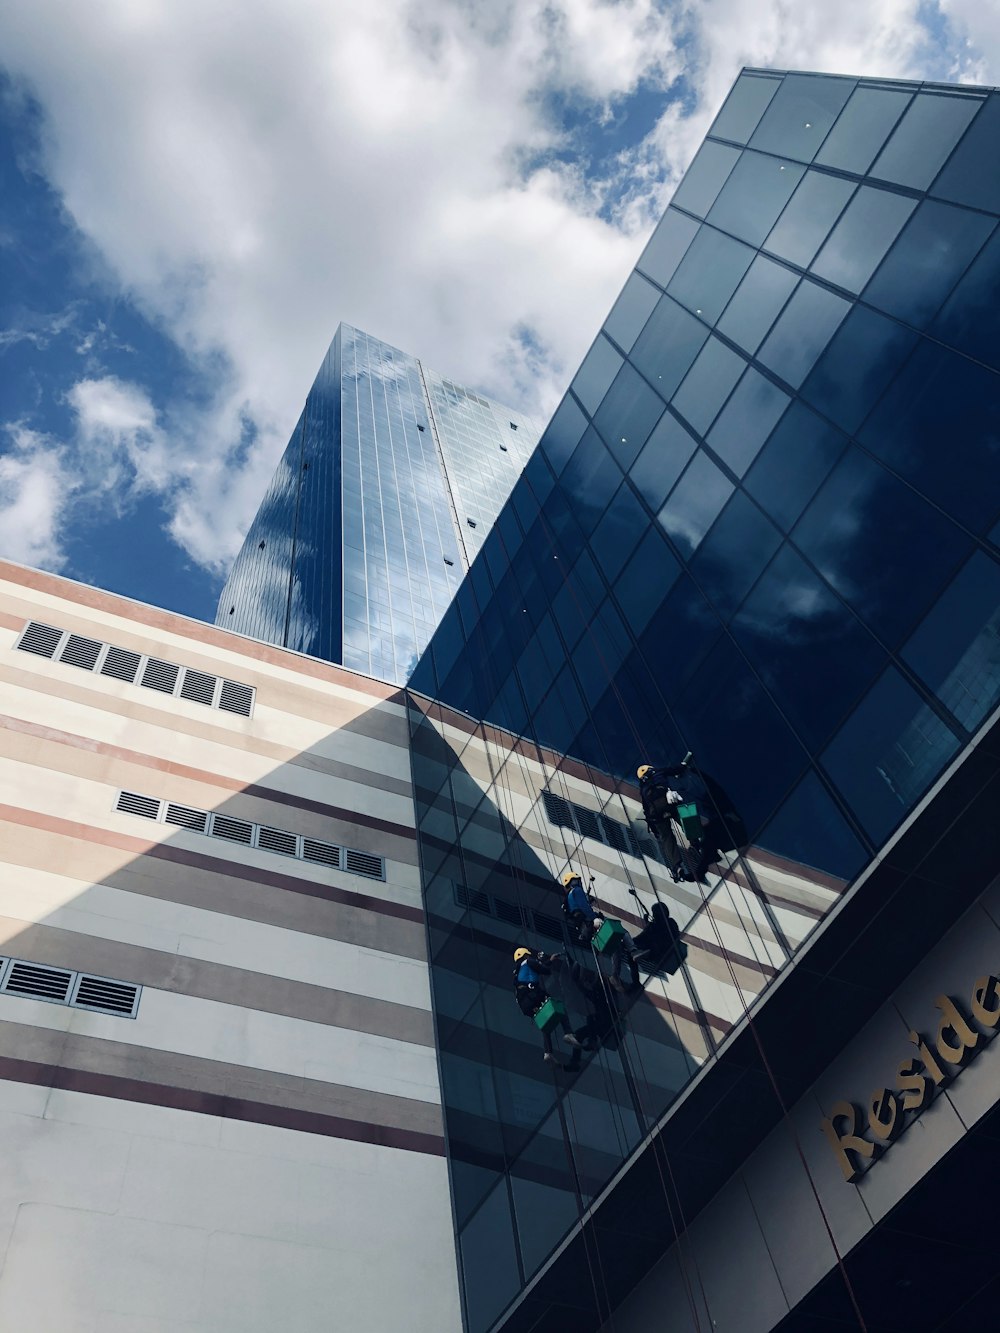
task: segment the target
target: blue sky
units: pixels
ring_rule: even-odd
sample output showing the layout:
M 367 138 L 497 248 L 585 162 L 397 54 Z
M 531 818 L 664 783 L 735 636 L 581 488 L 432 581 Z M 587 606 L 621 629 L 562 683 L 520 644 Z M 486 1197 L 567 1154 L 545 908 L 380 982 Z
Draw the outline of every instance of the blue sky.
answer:
M 423 357 L 439 370 L 543 416 L 556 403 L 740 66 L 747 64 L 998 83 L 1000 8 L 961 0 L 843 0 L 835 7 L 767 0 L 711 0 L 683 5 L 650 0 L 385 0 L 379 7 L 305 0 L 293 7 L 257 0 L 250 23 L 237 0 L 180 0 L 159 8 L 141 0 L 9 1 L 0 20 L 0 318 L 0 554 L 200 618 L 212 619 L 219 586 L 341 318 Z

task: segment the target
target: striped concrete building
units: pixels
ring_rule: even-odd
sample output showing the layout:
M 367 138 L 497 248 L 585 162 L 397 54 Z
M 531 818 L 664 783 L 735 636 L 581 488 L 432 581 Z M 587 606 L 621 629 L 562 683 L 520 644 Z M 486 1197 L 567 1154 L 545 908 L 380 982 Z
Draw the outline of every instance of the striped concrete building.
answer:
M 5 1151 L 0 1176 L 0 1327 L 111 1333 L 242 1333 L 279 1327 L 291 1333 L 349 1325 L 357 1329 L 459 1328 L 460 1316 L 412 798 L 406 709 L 399 691 L 361 676 L 42 573 L 3 563 L 0 572 L 0 1116 Z

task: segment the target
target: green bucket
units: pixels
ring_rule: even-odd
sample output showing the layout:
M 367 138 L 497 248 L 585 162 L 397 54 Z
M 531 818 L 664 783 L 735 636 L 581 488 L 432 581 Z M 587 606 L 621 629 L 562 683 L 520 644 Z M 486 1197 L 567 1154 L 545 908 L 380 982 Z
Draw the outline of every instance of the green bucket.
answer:
M 620 944 L 624 935 L 624 929 L 620 921 L 613 919 L 607 918 L 594 938 L 594 947 L 601 955 L 610 950 L 614 951 Z
M 677 818 L 687 838 L 693 840 L 700 838 L 703 833 L 703 827 L 697 806 L 693 802 L 677 806 Z
M 566 1015 L 566 1008 L 562 1001 L 549 996 L 533 1016 L 538 1028 L 544 1033 L 548 1033 L 558 1026 Z

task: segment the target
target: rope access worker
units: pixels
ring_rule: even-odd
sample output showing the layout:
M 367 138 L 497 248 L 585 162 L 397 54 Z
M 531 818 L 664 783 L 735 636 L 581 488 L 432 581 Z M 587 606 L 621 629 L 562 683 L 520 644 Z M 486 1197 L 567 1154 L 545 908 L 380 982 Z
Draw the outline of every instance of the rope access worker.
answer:
M 514 952 L 513 958 L 514 962 L 513 974 L 515 999 L 522 1013 L 534 1020 L 535 1016 L 549 998 L 544 979 L 553 972 L 552 962 L 560 961 L 558 954 L 547 957 L 542 951 L 533 952 L 525 947 L 519 947 Z M 568 1017 L 564 1009 L 558 1018 L 558 1026 L 562 1028 L 567 1044 L 579 1050 L 581 1043 L 573 1033 Z M 550 1031 L 541 1030 L 545 1062 L 557 1065 L 561 1063 L 554 1054 Z
M 568 870 L 561 877 L 563 892 L 563 910 L 573 938 L 580 944 L 586 946 L 591 944 L 604 923 L 604 918 L 593 905 L 579 873 Z M 635 963 L 644 955 L 636 950 L 635 944 L 628 932 L 623 930 L 620 944 L 612 956 L 612 969 L 611 984 L 618 990 L 634 990 L 639 984 L 639 975 Z M 625 962 L 629 963 L 630 978 L 627 987 L 622 981 L 622 973 Z
M 606 990 L 600 974 L 585 968 L 577 961 L 569 961 L 569 973 L 580 992 L 587 1010 L 587 1022 L 573 1031 L 580 1045 L 573 1052 L 570 1063 L 566 1067 L 567 1072 L 575 1072 L 580 1068 L 583 1051 L 592 1052 L 602 1045 L 616 1050 L 620 1043 L 620 1017 L 611 997 Z
M 687 803 L 697 804 L 700 812 L 708 792 L 700 777 L 688 768 L 691 758 L 689 753 L 679 765 L 655 767 L 649 764 L 640 765 L 637 772 L 644 815 L 650 831 L 659 843 L 667 859 L 668 867 L 675 882 L 687 879 L 699 880 L 707 868 L 711 854 L 708 839 L 703 836 L 698 840 L 697 861 L 693 868 L 687 867 L 674 831 L 673 822 L 681 805 Z M 701 824 L 708 822 L 702 814 Z

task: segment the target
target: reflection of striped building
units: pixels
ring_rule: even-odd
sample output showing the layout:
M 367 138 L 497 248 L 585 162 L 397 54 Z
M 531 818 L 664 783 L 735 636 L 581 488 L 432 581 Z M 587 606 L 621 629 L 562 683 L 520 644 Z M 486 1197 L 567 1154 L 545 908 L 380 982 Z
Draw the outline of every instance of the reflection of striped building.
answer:
M 405 710 L 395 690 L 349 672 L 42 574 L 3 564 L 0 588 L 0 915 L 0 1101 L 7 1169 L 0 1191 L 0 1325 L 198 1332 L 328 1327 L 331 1310 L 349 1308 L 358 1328 L 403 1327 L 418 1289 L 427 1327 L 455 1328 L 459 1315 L 411 793 Z

